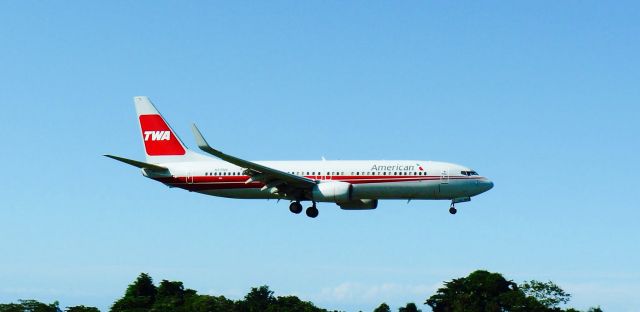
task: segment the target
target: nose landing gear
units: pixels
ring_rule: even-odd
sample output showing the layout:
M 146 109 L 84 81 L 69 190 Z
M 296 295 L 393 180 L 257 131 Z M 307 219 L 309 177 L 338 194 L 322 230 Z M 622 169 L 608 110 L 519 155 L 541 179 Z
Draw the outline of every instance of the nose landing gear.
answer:
M 457 197 L 459 198 L 454 198 L 451 200 L 451 204 L 449 210 L 450 214 L 452 214 L 452 215 L 457 213 L 457 209 L 455 207 L 455 203 L 468 202 L 472 199 L 469 197 Z
M 449 209 L 449 213 L 453 215 L 455 215 L 457 213 L 457 209 L 455 207 L 456 200 L 454 198 L 451 202 L 450 208 Z

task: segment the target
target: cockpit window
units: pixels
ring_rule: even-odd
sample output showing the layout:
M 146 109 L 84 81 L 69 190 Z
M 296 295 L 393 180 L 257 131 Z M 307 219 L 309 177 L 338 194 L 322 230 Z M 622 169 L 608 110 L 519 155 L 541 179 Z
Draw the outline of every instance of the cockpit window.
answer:
M 461 174 L 467 176 L 477 176 L 478 174 L 477 172 L 473 171 L 461 171 Z

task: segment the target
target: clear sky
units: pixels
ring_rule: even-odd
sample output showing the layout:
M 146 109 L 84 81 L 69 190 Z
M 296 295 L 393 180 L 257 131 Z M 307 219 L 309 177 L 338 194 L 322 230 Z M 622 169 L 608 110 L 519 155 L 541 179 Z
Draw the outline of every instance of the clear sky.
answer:
M 1 159 L 4 178 L 0 191 L 0 303 L 27 297 L 45 301 L 60 300 L 63 306 L 86 304 L 106 309 L 141 271 L 158 279 L 180 280 L 196 291 L 238 299 L 252 287 L 268 283 L 278 295 L 294 294 L 329 309 L 370 310 L 385 300 L 395 308 L 410 301 L 421 303 L 444 281 L 481 269 L 499 272 L 517 282 L 533 279 L 552 280 L 574 295 L 570 305 L 582 309 L 598 304 L 608 311 L 640 311 L 640 215 L 638 174 L 640 98 L 640 6 L 634 1 L 435 2 L 323 1 L 214 2 L 154 1 L 4 1 L 0 3 L 0 123 L 3 145 Z M 139 170 L 100 156 L 107 153 L 144 160 L 132 96 L 148 95 L 188 145 L 194 146 L 189 124 L 196 121 L 213 146 L 240 157 L 259 160 L 396 159 L 444 160 L 468 166 L 496 182 L 494 189 L 458 206 L 458 215 L 449 215 L 446 201 L 383 201 L 375 211 L 343 211 L 333 204 L 319 204 L 320 216 L 314 220 L 288 212 L 287 202 L 222 199 L 169 188 L 140 176 Z

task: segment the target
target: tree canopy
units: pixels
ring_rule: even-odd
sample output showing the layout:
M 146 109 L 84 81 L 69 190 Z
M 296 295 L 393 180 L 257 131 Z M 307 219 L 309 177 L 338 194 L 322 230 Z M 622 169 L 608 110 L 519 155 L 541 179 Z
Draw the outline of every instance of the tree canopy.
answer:
M 507 311 L 522 312 L 529 311 L 533 312 L 562 311 L 577 311 L 573 309 L 562 310 L 558 305 L 568 303 L 571 296 L 554 283 L 550 282 L 528 281 L 520 285 L 504 278 L 501 274 L 478 270 L 465 277 L 452 280 L 444 283 L 444 287 L 438 289 L 436 293 L 427 299 L 425 303 L 431 307 L 434 312 L 479 311 Z
M 391 312 L 391 310 L 388 304 L 384 303 L 383 303 L 375 309 L 374 310 L 373 312 Z
M 570 308 L 564 310 L 560 307 L 568 303 L 571 296 L 551 281 L 543 282 L 532 280 L 518 284 L 505 278 L 501 274 L 478 270 L 465 277 L 449 280 L 423 303 L 436 312 L 542 312 L 580 312 Z M 241 300 L 231 300 L 223 296 L 203 295 L 192 289 L 185 288 L 181 281 L 162 280 L 157 286 L 147 273 L 141 273 L 126 289 L 123 296 L 115 301 L 111 307 L 109 312 L 275 312 L 328 312 L 327 310 L 317 307 L 311 302 L 302 300 L 296 296 L 275 296 L 274 292 L 266 285 L 251 288 Z M 57 302 L 47 304 L 33 300 L 19 300 L 18 303 L 0 304 L 0 312 L 62 312 Z M 80 305 L 65 308 L 64 312 L 100 312 L 97 308 Z M 414 302 L 398 308 L 398 312 L 417 312 L 421 310 Z M 392 312 L 388 303 L 382 303 L 372 311 L 377 312 Z M 590 308 L 587 312 L 603 312 L 599 307 Z

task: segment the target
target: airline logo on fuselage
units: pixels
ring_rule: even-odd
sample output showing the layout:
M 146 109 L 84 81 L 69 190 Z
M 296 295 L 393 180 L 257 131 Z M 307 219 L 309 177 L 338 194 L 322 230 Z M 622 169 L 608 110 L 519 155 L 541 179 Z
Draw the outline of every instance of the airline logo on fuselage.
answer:
M 424 168 L 419 164 L 414 165 L 416 166 L 410 165 L 397 164 L 391 165 L 380 165 L 374 164 L 371 169 L 371 171 L 415 171 L 416 167 L 417 167 L 419 171 L 424 171 Z
M 169 141 L 170 139 L 170 131 L 144 131 L 144 141 L 150 141 L 148 140 L 155 141 L 165 141 L 163 140 Z
M 402 171 L 413 171 L 415 170 L 415 166 L 411 165 L 404 165 L 400 164 L 392 165 L 376 165 L 374 164 L 371 169 L 373 171 L 395 171 L 393 170 Z

